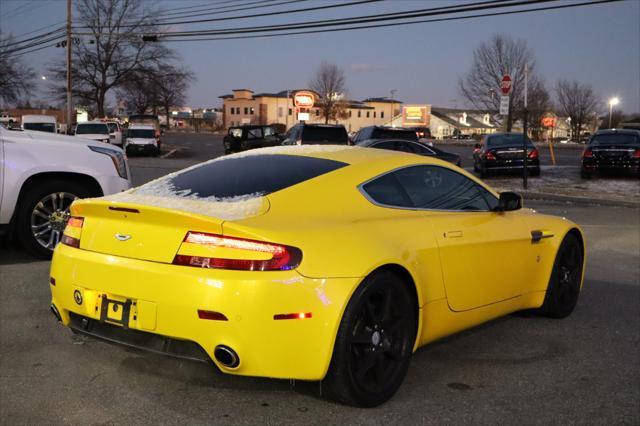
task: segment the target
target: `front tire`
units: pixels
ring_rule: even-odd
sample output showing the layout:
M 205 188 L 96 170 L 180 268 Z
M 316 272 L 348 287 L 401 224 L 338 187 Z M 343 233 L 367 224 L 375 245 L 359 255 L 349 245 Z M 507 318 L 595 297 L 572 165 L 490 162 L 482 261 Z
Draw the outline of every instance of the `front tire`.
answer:
M 355 292 L 348 304 L 340 324 L 328 373 L 322 384 L 323 393 L 329 398 L 345 404 L 364 407 L 372 407 L 383 403 L 393 396 L 403 381 L 409 365 L 417 330 L 417 301 L 404 283 L 393 273 L 386 271 L 379 271 L 366 278 Z
M 58 180 L 40 182 L 29 188 L 21 197 L 20 203 L 16 210 L 16 237 L 25 250 L 37 257 L 45 259 L 51 257 L 53 250 L 60 240 L 70 214 L 69 207 L 75 199 L 97 195 L 84 186 L 75 182 Z
M 576 236 L 570 233 L 566 235 L 557 253 L 543 304 L 536 312 L 541 315 L 553 318 L 564 318 L 571 314 L 577 303 L 579 296 L 582 277 L 583 263 L 583 254 L 581 245 Z

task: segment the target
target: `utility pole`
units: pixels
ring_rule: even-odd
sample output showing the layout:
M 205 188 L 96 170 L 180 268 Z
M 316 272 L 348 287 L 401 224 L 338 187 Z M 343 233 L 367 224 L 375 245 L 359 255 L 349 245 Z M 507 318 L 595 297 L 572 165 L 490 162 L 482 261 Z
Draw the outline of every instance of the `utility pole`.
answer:
M 391 99 L 391 108 L 390 119 L 391 127 L 395 127 L 393 126 L 394 112 L 394 95 L 397 90 L 396 89 L 392 89 L 391 91 L 390 89 Z
M 72 100 L 72 71 L 71 67 L 72 49 L 72 0 L 67 0 L 67 46 L 66 44 L 67 52 L 67 109 L 66 113 L 67 129 L 67 134 L 70 134 L 72 122 L 73 109 Z
M 528 92 L 528 66 L 529 65 L 525 64 L 524 75 L 524 100 L 523 123 L 523 189 L 527 189 L 528 184 L 527 179 L 528 170 L 527 169 L 527 161 L 528 157 L 527 146 L 527 123 L 528 119 L 527 114 Z

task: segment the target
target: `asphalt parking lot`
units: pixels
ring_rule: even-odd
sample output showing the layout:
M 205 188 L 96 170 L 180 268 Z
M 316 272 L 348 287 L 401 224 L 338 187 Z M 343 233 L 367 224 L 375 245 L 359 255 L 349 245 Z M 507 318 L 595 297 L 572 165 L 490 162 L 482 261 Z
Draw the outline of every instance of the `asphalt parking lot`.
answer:
M 375 409 L 356 409 L 321 400 L 318 384 L 222 375 L 207 364 L 192 363 L 135 351 L 76 336 L 55 322 L 49 310 L 48 262 L 36 261 L 6 241 L 0 242 L 0 424 L 11 424 L 301 424 L 640 424 L 640 227 L 640 210 L 631 208 L 577 205 L 530 201 L 525 204 L 542 212 L 565 216 L 583 226 L 587 236 L 587 261 L 586 278 L 581 298 L 572 316 L 561 321 L 514 314 L 421 348 L 414 355 L 407 378 L 394 399 Z M 166 134 L 164 158 L 133 157 L 130 163 L 135 185 L 223 153 L 219 135 Z

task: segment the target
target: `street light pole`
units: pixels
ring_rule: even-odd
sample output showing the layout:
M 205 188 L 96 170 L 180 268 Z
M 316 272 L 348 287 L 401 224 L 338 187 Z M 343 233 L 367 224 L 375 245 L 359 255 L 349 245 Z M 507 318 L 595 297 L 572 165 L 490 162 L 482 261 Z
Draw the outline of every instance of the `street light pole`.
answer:
M 528 92 L 528 66 L 529 65 L 525 64 L 524 73 L 524 100 L 523 123 L 523 189 L 527 189 L 528 184 L 527 179 L 528 170 L 527 169 L 527 161 L 528 157 L 527 146 L 527 124 L 528 119 L 527 114 Z
M 72 113 L 73 109 L 72 104 L 72 71 L 71 67 L 72 47 L 72 0 L 67 0 L 67 46 L 66 44 L 67 52 L 67 106 L 66 116 L 67 126 L 67 134 L 70 134 L 72 122 Z

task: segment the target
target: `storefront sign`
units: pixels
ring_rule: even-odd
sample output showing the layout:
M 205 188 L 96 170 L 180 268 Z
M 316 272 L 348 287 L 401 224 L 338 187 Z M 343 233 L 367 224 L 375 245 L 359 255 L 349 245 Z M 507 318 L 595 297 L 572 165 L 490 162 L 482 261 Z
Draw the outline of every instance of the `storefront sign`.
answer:
M 429 126 L 429 117 L 427 111 L 427 106 L 417 105 L 419 106 L 403 106 L 403 126 Z
M 294 98 L 294 106 L 304 108 L 309 108 L 313 107 L 314 103 L 314 94 L 310 92 L 302 91 L 295 93 Z

